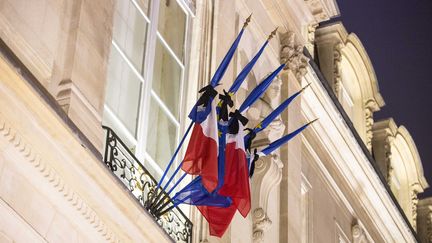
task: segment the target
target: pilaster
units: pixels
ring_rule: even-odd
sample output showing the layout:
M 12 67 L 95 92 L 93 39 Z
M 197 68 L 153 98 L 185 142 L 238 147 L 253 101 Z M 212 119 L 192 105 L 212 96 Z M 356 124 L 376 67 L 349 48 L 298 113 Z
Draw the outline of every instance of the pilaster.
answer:
M 420 240 L 420 242 L 428 243 L 432 243 L 432 197 L 431 197 L 419 200 L 418 204 L 417 213 L 417 233 Z
M 280 242 L 301 242 L 301 216 L 301 186 L 302 182 L 301 173 L 301 151 L 302 147 L 301 136 L 297 136 L 280 149 L 280 156 L 283 163 L 282 174 L 282 180 L 280 186 L 280 221 L 279 236 Z M 293 34 L 289 32 L 282 35 L 281 40 L 281 62 L 287 62 L 287 68 L 281 73 L 282 85 L 282 100 L 297 91 L 301 89 L 301 81 L 306 72 L 306 68 L 308 59 L 303 55 L 303 47 L 295 43 Z M 286 134 L 300 127 L 303 123 L 301 111 L 301 100 L 300 98 L 293 101 L 288 108 L 282 115 L 283 122 L 287 125 L 284 133 Z

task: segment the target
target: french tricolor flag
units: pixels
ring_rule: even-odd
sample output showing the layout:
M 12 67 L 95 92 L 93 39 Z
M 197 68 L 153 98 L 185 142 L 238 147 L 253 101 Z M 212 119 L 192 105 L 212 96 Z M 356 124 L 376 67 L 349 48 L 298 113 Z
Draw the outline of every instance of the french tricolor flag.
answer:
M 250 187 L 248 173 L 248 167 L 244 143 L 243 125 L 239 122 L 239 130 L 237 134 L 227 134 L 226 137 L 224 181 L 222 186 L 219 190 L 218 193 L 223 196 L 227 196 L 231 198 L 232 204 L 228 207 L 197 206 L 197 207 L 209 223 L 210 235 L 221 237 L 227 229 L 235 214 L 236 210 L 238 210 L 244 218 L 249 212 L 251 207 L 250 198 Z
M 182 170 L 189 174 L 196 175 L 201 175 L 203 186 L 210 192 L 214 191 L 217 187 L 218 181 L 218 133 L 216 107 L 217 103 L 216 99 L 211 99 L 208 103 L 206 107 L 198 106 L 196 110 L 197 117 L 203 117 L 203 120 L 197 119 L 193 129 L 192 133 L 184 158 L 182 166 Z
M 243 217 L 246 217 L 249 212 L 251 207 L 250 198 L 250 191 L 248 163 L 246 157 L 246 152 L 244 142 L 244 125 L 239 121 L 239 128 L 238 133 L 234 134 L 227 133 L 227 136 L 225 154 L 225 169 L 224 184 L 219 191 L 220 195 L 231 197 L 234 204 Z

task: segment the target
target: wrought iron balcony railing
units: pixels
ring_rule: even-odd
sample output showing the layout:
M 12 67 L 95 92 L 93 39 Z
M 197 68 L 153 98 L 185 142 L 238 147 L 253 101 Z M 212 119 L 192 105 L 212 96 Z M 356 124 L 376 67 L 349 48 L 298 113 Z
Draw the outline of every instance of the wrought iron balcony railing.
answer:
M 106 141 L 104 157 L 104 162 L 114 175 L 124 184 L 143 207 L 147 211 L 153 216 L 157 224 L 159 224 L 172 239 L 177 242 L 192 242 L 192 223 L 178 207 L 174 207 L 162 215 L 160 215 L 149 207 L 155 197 L 154 193 L 157 185 L 157 182 L 149 172 L 130 151 L 127 147 L 110 128 L 105 126 L 103 127 L 106 131 Z M 172 206 L 172 203 L 168 195 L 164 192 L 162 192 L 168 206 Z

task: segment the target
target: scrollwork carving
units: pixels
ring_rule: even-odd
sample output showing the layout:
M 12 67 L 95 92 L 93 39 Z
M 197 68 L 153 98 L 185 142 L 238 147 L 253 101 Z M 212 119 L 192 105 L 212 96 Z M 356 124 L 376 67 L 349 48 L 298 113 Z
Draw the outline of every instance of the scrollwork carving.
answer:
M 418 197 L 419 189 L 420 187 L 421 189 L 420 184 L 416 183 L 412 185 L 411 186 L 410 194 L 411 198 L 411 203 L 412 209 L 411 207 L 412 213 L 412 225 L 415 230 L 417 229 L 417 208 L 419 200 Z
M 330 19 L 323 7 L 323 3 L 319 0 L 305 0 L 305 2 L 309 8 L 315 19 L 315 21 L 320 22 Z
M 426 242 L 431 243 L 432 243 L 432 212 L 429 212 L 427 216 L 426 223 L 426 236 L 428 241 Z
M 368 243 L 371 241 L 369 241 L 365 232 L 361 225 L 360 225 L 357 223 L 355 223 L 352 227 L 352 233 L 353 243 Z
M 308 40 L 306 46 L 306 47 L 311 55 L 314 56 L 315 48 L 314 49 L 315 37 L 315 33 L 316 29 L 318 26 L 318 24 L 314 22 L 315 23 L 311 23 L 313 24 L 308 25 L 307 30 L 308 34 L 307 35 Z
M 303 76 L 307 73 L 308 58 L 303 54 L 303 45 L 295 45 L 295 33 L 290 31 L 281 35 L 281 51 L 280 55 L 281 63 L 287 63 L 286 69 L 291 70 L 297 79 L 297 80 L 301 80 Z
M 384 148 L 385 152 L 385 157 L 386 173 L 386 177 L 388 185 L 392 184 L 391 183 L 391 179 L 393 176 L 393 167 L 391 163 L 392 154 L 391 149 L 394 139 L 393 135 L 392 135 L 389 130 L 386 135 Z
M 253 212 L 252 216 L 253 218 L 253 242 L 263 242 L 264 238 L 264 232 L 271 226 L 272 222 L 268 217 L 263 208 L 256 208 Z
M 365 107 L 365 115 L 366 135 L 366 139 L 365 143 L 370 152 L 372 148 L 373 129 L 373 125 L 374 121 L 373 117 L 373 113 L 376 109 L 377 105 L 375 101 L 371 100 L 370 100 L 366 102 Z
M 340 94 L 342 82 L 341 72 L 342 73 L 341 69 L 341 65 L 342 57 L 341 51 L 343 47 L 343 44 L 339 42 L 334 46 L 333 53 L 333 78 L 333 90 L 336 96 L 336 97 L 340 97 Z

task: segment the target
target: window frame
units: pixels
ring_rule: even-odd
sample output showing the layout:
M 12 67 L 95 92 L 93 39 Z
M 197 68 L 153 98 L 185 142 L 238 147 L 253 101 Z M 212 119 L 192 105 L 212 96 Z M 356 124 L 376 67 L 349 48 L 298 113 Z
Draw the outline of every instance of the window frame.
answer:
M 147 166 L 151 166 L 153 170 L 157 172 L 156 177 L 160 177 L 164 170 L 147 151 L 147 138 L 149 127 L 149 118 L 151 99 L 155 101 L 158 107 L 176 128 L 175 144 L 177 144 L 185 128 L 183 114 L 186 102 L 184 99 L 187 87 L 186 78 L 188 75 L 190 42 L 191 36 L 191 23 L 194 16 L 192 11 L 188 7 L 184 0 L 170 0 L 176 2 L 186 16 L 183 49 L 183 62 L 175 53 L 158 30 L 160 0 L 149 1 L 149 16 L 142 10 L 136 0 L 128 0 L 144 19 L 147 26 L 145 36 L 145 45 L 143 55 L 142 72 L 138 70 L 113 37 L 112 41 L 111 48 L 118 52 L 125 63 L 132 72 L 141 81 L 141 87 L 139 101 L 139 108 L 137 120 L 136 136 L 131 132 L 112 110 L 104 103 L 104 115 L 109 117 L 110 122 L 114 122 L 121 131 L 133 145 L 137 149 L 132 149 L 136 157 Z M 179 103 L 178 119 L 169 109 L 166 105 L 152 88 L 154 71 L 154 64 L 156 57 L 156 47 L 158 40 L 162 47 L 175 62 L 179 67 L 181 71 L 179 90 Z M 174 165 L 178 165 L 179 161 L 177 158 Z M 169 161 L 160 161 L 161 164 Z

